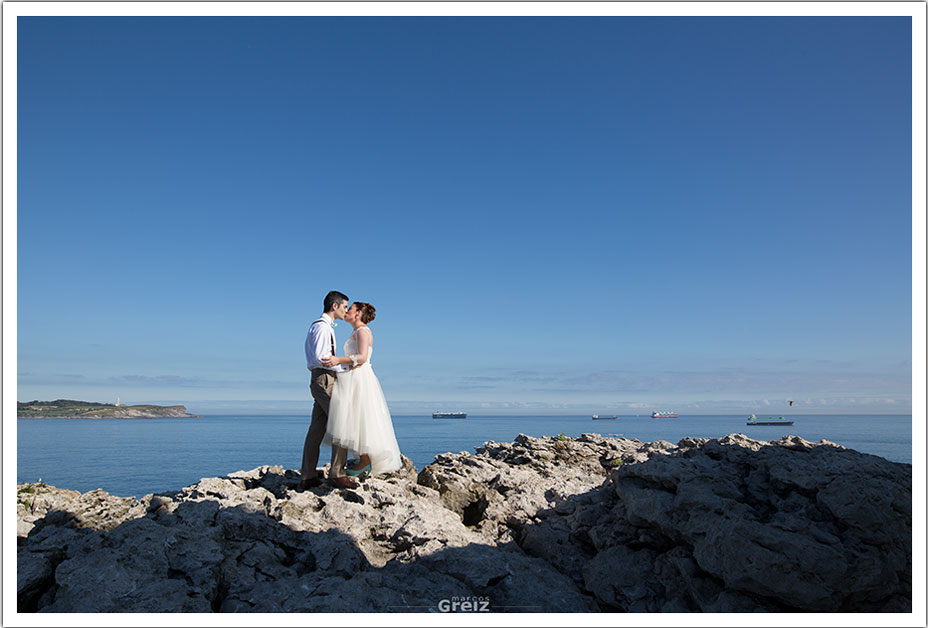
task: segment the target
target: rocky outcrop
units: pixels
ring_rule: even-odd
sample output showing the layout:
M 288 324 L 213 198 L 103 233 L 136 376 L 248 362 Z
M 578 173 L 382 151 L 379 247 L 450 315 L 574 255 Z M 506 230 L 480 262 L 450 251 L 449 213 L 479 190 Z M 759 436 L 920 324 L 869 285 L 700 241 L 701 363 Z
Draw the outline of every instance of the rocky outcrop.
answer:
M 39 484 L 19 485 L 18 610 L 56 612 L 253 612 L 485 610 L 519 612 L 670 611 L 909 611 L 911 607 L 911 467 L 825 443 L 813 444 L 794 437 L 767 443 L 740 436 L 650 443 L 588 434 L 578 438 L 532 438 L 521 434 L 511 443 L 486 442 L 475 454 L 441 454 L 418 474 L 407 459 L 400 472 L 367 480 L 357 491 L 322 487 L 297 493 L 298 473 L 278 467 L 264 467 L 200 481 L 175 493 L 122 499 L 97 490 L 82 494 Z
M 718 440 L 685 439 L 675 448 L 635 464 L 628 457 L 600 488 L 574 501 L 577 507 L 565 514 L 540 512 L 538 525 L 528 526 L 520 541 L 526 551 L 556 565 L 606 606 L 632 611 L 909 611 L 911 607 L 911 467 L 822 442 L 817 446 L 793 436 L 766 444 L 735 434 Z M 564 556 L 584 555 L 586 561 L 564 560 Z
M 176 405 L 174 406 L 121 406 L 111 410 L 110 409 L 94 411 L 74 418 L 203 418 L 199 415 L 188 413 L 186 407 L 182 405 Z

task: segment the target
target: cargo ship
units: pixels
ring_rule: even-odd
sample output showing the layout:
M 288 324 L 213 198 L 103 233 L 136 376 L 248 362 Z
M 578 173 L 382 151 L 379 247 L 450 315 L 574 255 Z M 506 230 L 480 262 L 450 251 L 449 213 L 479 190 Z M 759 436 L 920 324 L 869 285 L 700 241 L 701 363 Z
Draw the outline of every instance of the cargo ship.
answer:
M 432 412 L 432 419 L 465 419 L 467 415 L 465 412 Z
M 656 411 L 651 413 L 651 418 L 676 418 L 679 416 L 676 412 L 668 411 Z
M 592 415 L 592 419 L 595 420 L 615 420 L 619 418 L 615 415 Z
M 747 426 L 756 425 L 762 425 L 771 426 L 775 425 L 792 426 L 794 422 L 783 417 L 763 417 L 759 418 L 752 414 L 749 418 L 746 424 Z

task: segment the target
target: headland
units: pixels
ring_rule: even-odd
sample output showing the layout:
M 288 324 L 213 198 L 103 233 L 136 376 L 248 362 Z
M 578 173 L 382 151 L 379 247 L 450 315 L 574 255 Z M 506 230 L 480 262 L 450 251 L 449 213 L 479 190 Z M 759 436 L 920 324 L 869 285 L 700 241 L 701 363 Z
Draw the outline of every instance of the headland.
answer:
M 34 401 L 17 403 L 17 418 L 58 419 L 138 419 L 151 418 L 198 418 L 199 415 L 189 414 L 184 405 L 162 406 L 149 404 L 141 405 L 106 404 L 91 402 L 59 399 L 54 401 Z

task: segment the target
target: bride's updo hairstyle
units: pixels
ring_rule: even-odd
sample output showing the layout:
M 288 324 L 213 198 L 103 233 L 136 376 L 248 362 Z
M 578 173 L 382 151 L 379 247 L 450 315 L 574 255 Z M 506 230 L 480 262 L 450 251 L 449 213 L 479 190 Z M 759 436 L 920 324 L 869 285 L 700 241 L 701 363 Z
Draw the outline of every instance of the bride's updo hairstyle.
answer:
M 357 301 L 354 304 L 360 313 L 360 318 L 362 323 L 366 324 L 374 320 L 376 315 L 376 310 L 371 304 Z

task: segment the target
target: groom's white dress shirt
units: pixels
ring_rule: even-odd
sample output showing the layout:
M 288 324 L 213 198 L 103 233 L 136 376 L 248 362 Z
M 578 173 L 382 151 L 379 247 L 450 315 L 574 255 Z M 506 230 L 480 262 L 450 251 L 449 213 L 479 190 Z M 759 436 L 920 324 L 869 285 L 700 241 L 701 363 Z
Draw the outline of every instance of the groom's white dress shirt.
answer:
M 335 355 L 335 345 L 334 320 L 327 314 L 323 314 L 321 318 L 316 320 L 310 327 L 305 342 L 305 352 L 308 369 L 322 368 L 336 372 L 342 372 L 347 370 L 346 365 L 337 365 L 333 367 L 326 367 L 320 362 L 323 358 Z

